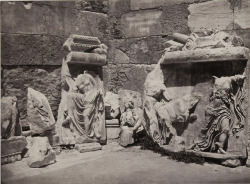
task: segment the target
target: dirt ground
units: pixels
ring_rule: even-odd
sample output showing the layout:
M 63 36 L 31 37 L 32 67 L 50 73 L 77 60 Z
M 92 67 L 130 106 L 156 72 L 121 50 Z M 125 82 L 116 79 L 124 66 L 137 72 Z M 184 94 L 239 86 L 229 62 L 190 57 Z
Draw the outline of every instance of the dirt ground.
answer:
M 168 159 L 168 157 L 162 157 L 158 154 L 151 152 L 153 151 L 142 150 L 137 146 L 135 147 L 123 148 L 115 143 L 111 143 L 99 151 L 84 153 L 79 153 L 75 150 L 67 150 L 58 155 L 56 163 L 43 168 L 31 168 L 26 164 L 27 159 L 17 162 L 11 164 L 3 165 L 1 169 L 2 179 L 2 183 L 11 184 L 60 184 L 90 184 L 139 184 L 186 183 L 250 183 L 250 168 L 243 166 L 235 168 L 230 168 L 215 164 L 209 163 L 205 163 L 204 165 L 192 164 L 188 164 Z

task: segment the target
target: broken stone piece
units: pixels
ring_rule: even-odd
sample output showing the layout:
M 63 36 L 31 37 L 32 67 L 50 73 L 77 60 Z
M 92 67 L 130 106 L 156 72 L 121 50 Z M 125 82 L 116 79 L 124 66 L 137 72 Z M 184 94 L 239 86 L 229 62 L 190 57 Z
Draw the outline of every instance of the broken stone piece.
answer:
M 56 154 L 55 152 L 50 145 L 47 137 L 33 137 L 31 143 L 31 145 L 29 151 L 28 165 L 33 168 L 37 168 L 45 166 L 52 164 L 56 162 Z
M 55 119 L 54 119 L 52 111 L 48 101 L 44 94 L 41 93 L 31 88 L 28 88 L 28 98 L 27 113 L 30 127 L 32 134 L 32 135 L 37 134 L 42 135 L 51 133 L 51 131 L 55 129 Z
M 242 165 L 241 162 L 241 160 L 237 159 L 227 159 L 229 160 L 221 161 L 221 163 L 222 165 L 230 167 L 237 167 Z
M 4 139 L 8 139 L 9 137 L 16 136 L 20 136 L 21 134 L 21 128 L 20 124 L 19 113 L 17 107 L 17 98 L 15 97 L 10 96 L 6 97 L 2 97 L 1 100 L 1 138 Z
M 23 150 L 27 145 L 27 141 L 26 141 L 25 137 L 21 136 L 16 136 L 8 139 L 2 139 L 1 142 L 1 164 L 4 164 L 14 162 L 20 160 L 21 160 L 21 154 Z
M 80 153 L 89 152 L 99 150 L 103 149 L 102 148 L 102 146 L 98 143 L 86 143 L 84 144 L 76 144 L 75 149 L 79 151 Z

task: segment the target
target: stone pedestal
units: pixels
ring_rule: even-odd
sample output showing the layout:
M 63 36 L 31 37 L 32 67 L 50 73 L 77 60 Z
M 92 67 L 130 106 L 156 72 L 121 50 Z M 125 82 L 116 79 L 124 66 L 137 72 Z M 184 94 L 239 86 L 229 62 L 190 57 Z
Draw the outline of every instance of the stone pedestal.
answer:
M 21 156 L 22 152 L 27 145 L 27 141 L 26 141 L 25 137 L 21 136 L 15 136 L 17 137 L 12 137 L 8 139 L 2 139 L 1 142 L 1 164 L 5 164 L 15 162 L 15 161 L 19 161 L 22 159 Z

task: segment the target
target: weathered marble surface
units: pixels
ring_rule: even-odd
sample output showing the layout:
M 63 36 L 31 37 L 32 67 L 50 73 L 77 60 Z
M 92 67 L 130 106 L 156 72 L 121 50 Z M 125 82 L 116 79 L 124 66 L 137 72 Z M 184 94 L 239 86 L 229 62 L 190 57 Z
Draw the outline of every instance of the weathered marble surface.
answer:
M 3 139 L 7 139 L 14 136 L 20 136 L 22 131 L 21 128 L 20 121 L 19 112 L 17 108 L 17 98 L 15 97 L 2 97 L 1 100 L 1 138 Z
M 29 123 L 32 134 L 37 134 L 42 135 L 51 134 L 51 133 L 55 128 L 55 123 L 56 123 L 50 106 L 48 101 L 44 94 L 41 93 L 31 88 L 28 88 L 28 92 L 27 99 L 28 97 L 27 114 L 29 121 Z

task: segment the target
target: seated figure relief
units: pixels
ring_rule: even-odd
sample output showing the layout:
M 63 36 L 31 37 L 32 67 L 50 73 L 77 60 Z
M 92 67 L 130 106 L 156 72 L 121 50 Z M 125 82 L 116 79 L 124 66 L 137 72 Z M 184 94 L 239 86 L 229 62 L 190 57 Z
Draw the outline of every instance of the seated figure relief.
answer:
M 79 75 L 74 79 L 69 75 L 66 76 L 66 82 L 69 87 L 69 91 L 65 93 L 64 99 L 63 118 L 62 125 L 65 129 L 69 130 L 73 133 L 68 137 L 72 143 L 83 143 L 81 142 L 89 138 L 92 138 L 97 140 L 101 138 L 103 121 L 104 106 L 102 90 L 100 89 L 100 85 L 96 79 L 86 71 L 84 73 Z M 66 133 L 62 137 L 67 139 Z M 96 78 L 100 78 L 97 75 Z
M 142 121 L 138 111 L 142 110 L 140 109 L 136 109 L 134 106 L 134 105 L 133 101 L 129 101 L 124 103 L 125 108 L 125 112 L 121 115 L 120 119 L 122 128 L 126 126 L 129 127 L 131 127 L 133 132 L 136 132 L 141 125 L 142 125 Z
M 213 152 L 217 152 L 222 154 L 226 154 L 227 143 L 229 136 L 233 136 L 244 128 L 244 118 L 246 117 L 246 113 L 242 107 L 242 103 L 245 97 L 245 93 L 243 90 L 243 84 L 245 77 L 244 73 L 243 75 L 237 75 L 229 77 L 222 77 L 220 78 L 214 77 L 214 82 L 213 89 L 210 96 L 210 101 L 206 108 L 206 121 L 207 126 L 204 132 L 203 140 L 196 143 L 193 147 L 196 150 Z
M 101 43 L 97 37 L 93 37 L 78 35 L 71 35 L 64 44 L 64 46 L 70 53 L 63 59 L 62 66 L 62 96 L 60 106 L 59 104 L 58 117 L 56 127 L 57 132 L 60 141 L 60 145 L 68 145 L 81 144 L 93 142 L 106 143 L 105 117 L 104 96 L 103 82 L 100 77 L 101 73 L 100 67 L 106 62 L 107 46 Z M 89 67 L 98 73 L 98 75 L 92 71 L 82 71 L 78 69 L 82 69 L 83 70 Z M 94 66 L 98 67 L 97 71 Z
M 103 100 L 99 90 L 98 89 L 97 84 L 95 80 L 91 75 L 84 71 L 84 74 L 78 75 L 74 82 L 72 81 L 70 82 L 72 87 L 71 92 L 67 94 L 67 105 L 64 112 L 66 117 L 63 123 L 64 126 L 69 124 L 70 128 L 72 126 L 76 127 L 78 131 L 82 134 L 86 134 L 88 137 L 93 138 L 93 137 L 100 138 L 101 136 L 99 128 L 99 121 L 102 121 L 102 118 L 98 116 L 98 111 L 103 111 L 103 106 L 102 102 Z

